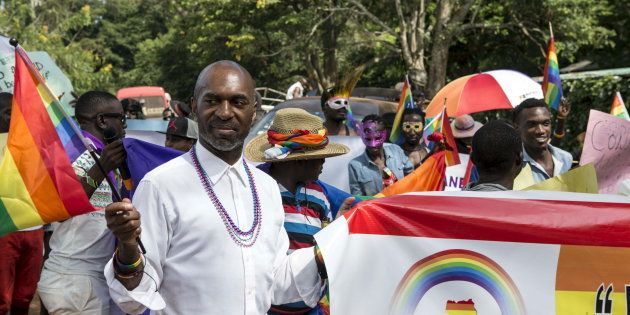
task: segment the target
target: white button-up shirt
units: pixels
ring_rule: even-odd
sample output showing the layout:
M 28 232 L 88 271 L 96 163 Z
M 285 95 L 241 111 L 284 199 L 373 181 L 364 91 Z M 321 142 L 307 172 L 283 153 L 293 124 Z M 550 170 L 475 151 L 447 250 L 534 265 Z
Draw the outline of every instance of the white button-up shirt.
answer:
M 249 167 L 258 191 L 262 214 L 261 229 L 255 244 L 248 248 L 238 246 L 230 237 L 220 216 L 203 187 L 188 153 L 157 168 L 145 176 L 135 192 L 133 203 L 141 214 L 142 240 L 147 252 L 145 256 L 145 273 L 138 287 L 129 292 L 115 277 L 111 259 L 105 269 L 105 273 L 112 298 L 124 311 L 134 314 L 140 313 L 147 307 L 159 314 L 265 314 L 271 303 L 280 304 L 302 301 L 314 306 L 320 298 L 321 282 L 315 262 L 312 247 L 296 251 L 287 257 L 288 237 L 283 225 L 284 213 L 277 183 L 266 174 L 254 167 Z M 216 194 L 233 221 L 243 230 L 250 230 L 254 217 L 252 192 L 242 160 L 230 166 L 197 143 L 196 149 L 200 163 L 205 170 Z

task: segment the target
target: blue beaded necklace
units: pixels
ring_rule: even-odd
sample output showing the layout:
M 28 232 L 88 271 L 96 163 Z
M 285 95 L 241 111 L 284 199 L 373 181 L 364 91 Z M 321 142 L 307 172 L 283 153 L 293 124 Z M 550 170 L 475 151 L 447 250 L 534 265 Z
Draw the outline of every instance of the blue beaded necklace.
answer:
M 260 231 L 262 220 L 261 209 L 256 186 L 250 170 L 244 160 L 242 161 L 246 172 L 252 193 L 254 206 L 254 218 L 251 229 L 245 231 L 241 230 L 234 222 L 231 218 L 215 193 L 210 182 L 208 175 L 202 167 L 197 157 L 195 145 L 189 152 L 196 172 L 208 196 L 217 210 L 230 236 L 235 243 L 242 247 L 251 247 L 255 243 Z

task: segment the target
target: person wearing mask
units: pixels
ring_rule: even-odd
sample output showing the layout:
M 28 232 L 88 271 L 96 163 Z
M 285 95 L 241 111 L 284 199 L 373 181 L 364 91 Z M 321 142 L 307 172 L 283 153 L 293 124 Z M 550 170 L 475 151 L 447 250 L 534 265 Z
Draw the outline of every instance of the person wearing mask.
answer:
M 404 152 L 398 145 L 385 143 L 387 135 L 382 118 L 376 115 L 369 115 L 363 118 L 359 131 L 363 142 L 366 147 L 365 152 L 351 161 L 348 166 L 349 176 L 350 193 L 354 195 L 372 196 L 378 193 L 384 188 L 389 186 L 413 171 L 413 166 Z
M 418 108 L 406 108 L 403 113 L 402 130 L 404 141 L 401 146 L 405 154 L 414 167 L 415 168 L 419 167 L 429 153 L 429 151 L 423 141 L 423 112 Z

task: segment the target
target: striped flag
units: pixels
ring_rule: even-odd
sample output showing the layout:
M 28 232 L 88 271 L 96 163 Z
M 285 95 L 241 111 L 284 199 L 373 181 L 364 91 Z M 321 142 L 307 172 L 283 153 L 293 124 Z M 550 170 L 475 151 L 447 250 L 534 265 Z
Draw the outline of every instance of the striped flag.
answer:
M 444 111 L 444 110 L 441 112 L 436 116 L 432 118 L 426 118 L 426 121 L 425 126 L 423 130 L 423 139 L 426 146 L 430 149 L 432 149 L 433 145 L 432 141 L 429 140 L 428 137 L 435 132 L 441 132 L 442 124 L 442 118 Z
M 542 86 L 543 93 L 545 102 L 553 109 L 558 110 L 559 104 L 563 94 L 557 57 L 555 50 L 555 43 L 550 23 L 550 29 L 551 37 L 549 41 L 546 61 L 544 69 L 544 76 Z
M 94 210 L 73 170 L 71 163 L 81 152 L 85 151 L 85 141 L 74 121 L 65 114 L 59 102 L 46 86 L 45 82 L 22 48 L 18 46 L 15 50 L 15 74 L 11 121 L 6 149 L 0 165 L 0 227 L 0 235 L 17 230 L 65 219 Z
M 630 116 L 624 103 L 620 93 L 616 91 L 611 108 L 611 115 L 618 117 L 623 119 L 630 120 Z
M 404 110 L 407 109 L 416 108 L 416 104 L 414 103 L 408 78 L 406 76 L 401 93 L 399 102 L 391 133 L 389 139 L 391 143 L 401 144 L 404 140 L 402 133 L 402 122 Z

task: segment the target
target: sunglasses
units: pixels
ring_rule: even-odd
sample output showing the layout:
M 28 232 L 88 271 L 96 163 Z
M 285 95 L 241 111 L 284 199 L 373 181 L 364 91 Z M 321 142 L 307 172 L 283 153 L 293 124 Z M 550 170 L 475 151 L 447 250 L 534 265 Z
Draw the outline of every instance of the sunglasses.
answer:
M 125 124 L 127 119 L 127 117 L 125 114 L 121 113 L 100 113 L 96 115 L 99 115 L 105 117 L 117 118 L 120 119 L 123 124 Z
M 340 98 L 336 99 L 327 101 L 328 106 L 332 109 L 337 110 L 343 108 L 348 108 L 348 105 L 349 103 L 347 99 Z
M 410 122 L 406 122 L 402 124 L 403 128 L 403 130 L 410 131 L 408 130 L 413 130 L 417 132 L 421 132 L 423 127 L 423 124 L 420 122 L 414 123 Z

